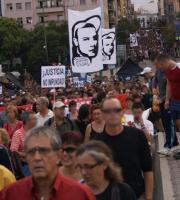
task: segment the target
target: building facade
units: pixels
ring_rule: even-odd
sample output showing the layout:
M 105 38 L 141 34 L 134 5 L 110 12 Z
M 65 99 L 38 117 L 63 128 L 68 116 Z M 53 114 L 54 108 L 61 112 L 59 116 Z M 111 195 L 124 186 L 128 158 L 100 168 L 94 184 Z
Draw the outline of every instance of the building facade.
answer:
M 16 19 L 17 23 L 23 26 L 24 28 L 29 29 L 33 28 L 35 25 L 37 21 L 35 19 L 35 14 L 34 10 L 35 8 L 32 0 L 4 0 L 4 14 L 3 16 L 10 18 Z
M 102 23 L 104 28 L 114 27 L 120 18 L 121 17 L 128 16 L 128 12 L 130 9 L 129 5 L 131 1 L 129 0 L 0 0 L 2 3 L 1 4 L 4 8 L 4 12 L 3 16 L 16 19 L 18 23 L 27 29 L 32 29 L 37 24 L 42 23 L 46 23 L 52 21 L 60 22 L 67 21 L 68 15 L 68 9 L 80 10 L 81 11 L 86 10 L 93 9 L 100 6 L 102 9 Z
M 159 13 L 159 17 L 164 18 L 168 21 L 170 21 L 168 22 L 174 21 L 175 17 L 178 12 L 180 12 L 180 1 L 178 0 L 158 0 L 158 7 Z

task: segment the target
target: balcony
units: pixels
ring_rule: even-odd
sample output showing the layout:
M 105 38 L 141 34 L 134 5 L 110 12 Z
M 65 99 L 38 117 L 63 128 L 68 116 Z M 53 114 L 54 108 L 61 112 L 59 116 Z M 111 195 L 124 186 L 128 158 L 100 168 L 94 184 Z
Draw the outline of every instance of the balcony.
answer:
M 37 7 L 36 10 L 37 8 L 37 12 L 38 14 L 47 13 L 51 13 L 64 12 L 64 6 L 62 5 L 60 6 L 51 6 Z

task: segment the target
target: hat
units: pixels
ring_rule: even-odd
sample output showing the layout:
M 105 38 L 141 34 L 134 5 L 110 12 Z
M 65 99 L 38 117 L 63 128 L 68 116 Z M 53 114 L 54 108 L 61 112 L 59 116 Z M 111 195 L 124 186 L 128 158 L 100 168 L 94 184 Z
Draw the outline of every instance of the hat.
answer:
M 113 39 L 114 41 L 115 37 L 115 33 L 113 32 L 109 32 L 109 33 L 102 35 L 102 39 Z
M 58 101 L 54 103 L 53 108 L 53 109 L 58 108 L 62 108 L 66 107 L 64 103 L 62 101 Z
M 151 71 L 153 70 L 149 67 L 145 67 L 144 70 L 139 74 L 143 75 L 147 73 L 153 72 Z
M 78 22 L 74 25 L 73 29 L 74 27 L 73 33 L 73 37 L 74 37 L 77 30 L 82 28 L 87 24 L 91 24 L 95 27 L 96 31 L 98 31 L 100 27 L 101 23 L 101 18 L 98 16 L 93 16 L 83 21 Z

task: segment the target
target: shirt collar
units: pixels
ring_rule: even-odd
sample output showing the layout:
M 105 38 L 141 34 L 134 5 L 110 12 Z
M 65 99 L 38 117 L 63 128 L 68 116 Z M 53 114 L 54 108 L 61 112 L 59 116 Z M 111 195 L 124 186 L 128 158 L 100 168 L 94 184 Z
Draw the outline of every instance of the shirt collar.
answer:
M 176 68 L 180 69 L 180 63 L 176 63 L 175 67 L 172 68 L 172 70 L 176 69 Z
M 58 171 L 54 181 L 53 186 L 52 192 L 53 191 L 54 192 L 58 192 L 59 189 L 61 184 L 61 176 L 59 172 Z M 29 187 L 31 188 L 31 192 L 35 195 L 37 195 L 37 192 L 34 181 L 32 175 L 29 182 Z

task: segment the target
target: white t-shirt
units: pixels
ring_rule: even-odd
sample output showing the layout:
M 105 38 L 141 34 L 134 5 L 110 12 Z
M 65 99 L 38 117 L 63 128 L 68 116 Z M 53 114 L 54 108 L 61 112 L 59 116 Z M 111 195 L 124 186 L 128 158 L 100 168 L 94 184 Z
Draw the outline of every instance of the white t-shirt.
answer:
M 37 120 L 37 127 L 44 126 L 44 124 L 46 121 L 54 116 L 54 113 L 50 110 L 49 110 L 47 115 L 45 116 L 43 116 L 39 113 L 36 114 Z
M 147 120 L 148 119 L 143 119 L 143 120 L 145 127 L 150 134 L 150 135 L 154 135 L 154 127 L 151 121 Z M 134 122 L 135 127 L 139 129 L 141 129 L 141 125 Z

